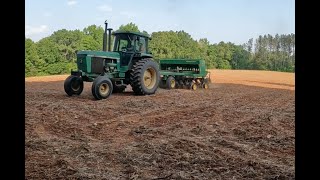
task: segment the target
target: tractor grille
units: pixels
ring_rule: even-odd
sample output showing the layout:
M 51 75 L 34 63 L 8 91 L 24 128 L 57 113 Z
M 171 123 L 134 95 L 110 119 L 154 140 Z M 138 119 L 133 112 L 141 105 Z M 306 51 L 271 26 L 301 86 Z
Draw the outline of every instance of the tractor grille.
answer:
M 92 57 L 91 62 L 91 72 L 94 73 L 102 73 L 104 70 L 104 59 L 99 57 Z

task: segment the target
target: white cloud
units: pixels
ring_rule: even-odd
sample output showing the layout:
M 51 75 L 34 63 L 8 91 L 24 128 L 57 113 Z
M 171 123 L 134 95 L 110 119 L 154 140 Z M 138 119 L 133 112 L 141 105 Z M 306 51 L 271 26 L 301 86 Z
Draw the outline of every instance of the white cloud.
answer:
M 98 9 L 98 10 L 106 12 L 111 12 L 112 11 L 112 7 L 107 5 L 102 5 L 96 8 Z
M 67 5 L 71 6 L 76 4 L 79 3 L 75 0 L 69 0 L 67 3 Z
M 47 25 L 34 26 L 26 25 L 25 28 L 25 35 L 27 36 L 31 36 L 41 34 L 47 32 L 49 30 Z

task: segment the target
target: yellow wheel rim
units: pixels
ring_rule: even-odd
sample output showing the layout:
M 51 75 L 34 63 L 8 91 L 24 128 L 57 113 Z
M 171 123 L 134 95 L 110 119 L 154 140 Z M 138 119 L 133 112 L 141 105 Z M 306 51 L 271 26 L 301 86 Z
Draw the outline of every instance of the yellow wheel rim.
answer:
M 195 84 L 193 84 L 192 87 L 193 90 L 196 90 L 197 89 L 197 85 Z
M 208 84 L 206 82 L 204 85 L 204 89 L 208 89 Z
M 102 83 L 99 88 L 99 93 L 102 95 L 107 95 L 108 94 L 110 89 L 108 84 L 106 83 Z
M 174 88 L 175 86 L 175 80 L 171 80 L 170 83 L 171 88 Z
M 144 72 L 143 81 L 143 82 L 145 86 L 147 89 L 151 89 L 155 86 L 156 82 L 156 73 L 155 69 L 151 68 L 149 68 Z

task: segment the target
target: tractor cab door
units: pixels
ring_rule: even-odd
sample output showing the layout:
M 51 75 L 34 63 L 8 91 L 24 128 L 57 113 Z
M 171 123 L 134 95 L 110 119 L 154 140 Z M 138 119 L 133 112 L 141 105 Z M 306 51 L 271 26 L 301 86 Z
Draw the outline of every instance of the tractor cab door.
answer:
M 118 49 L 121 57 L 120 58 L 120 66 L 128 66 L 128 64 L 132 58 L 135 52 L 134 49 L 134 41 L 131 40 L 126 38 L 123 39 L 121 38 L 118 43 Z
M 128 66 L 129 63 L 132 58 L 133 58 L 134 52 L 122 52 L 121 55 L 121 59 L 120 66 Z
M 120 64 L 120 66 L 128 66 L 128 65 L 133 58 L 133 56 L 137 53 L 145 53 L 147 52 L 147 48 L 146 41 L 144 37 L 134 36 L 133 36 L 131 40 L 127 41 L 127 44 L 123 44 L 121 55 L 122 60 Z
M 114 51 L 118 51 L 119 52 L 121 57 L 120 66 L 128 66 L 133 57 L 136 53 L 146 53 L 147 51 L 147 40 L 143 37 L 131 34 L 121 34 L 116 37 L 115 44 L 116 42 Z

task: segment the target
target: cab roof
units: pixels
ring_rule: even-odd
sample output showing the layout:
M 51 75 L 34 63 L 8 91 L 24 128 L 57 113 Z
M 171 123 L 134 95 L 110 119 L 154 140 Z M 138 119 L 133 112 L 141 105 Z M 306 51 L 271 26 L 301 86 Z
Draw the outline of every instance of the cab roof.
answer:
M 132 34 L 144 37 L 151 39 L 151 37 L 147 34 L 138 32 L 128 31 L 116 31 L 112 33 L 113 35 L 122 34 Z

